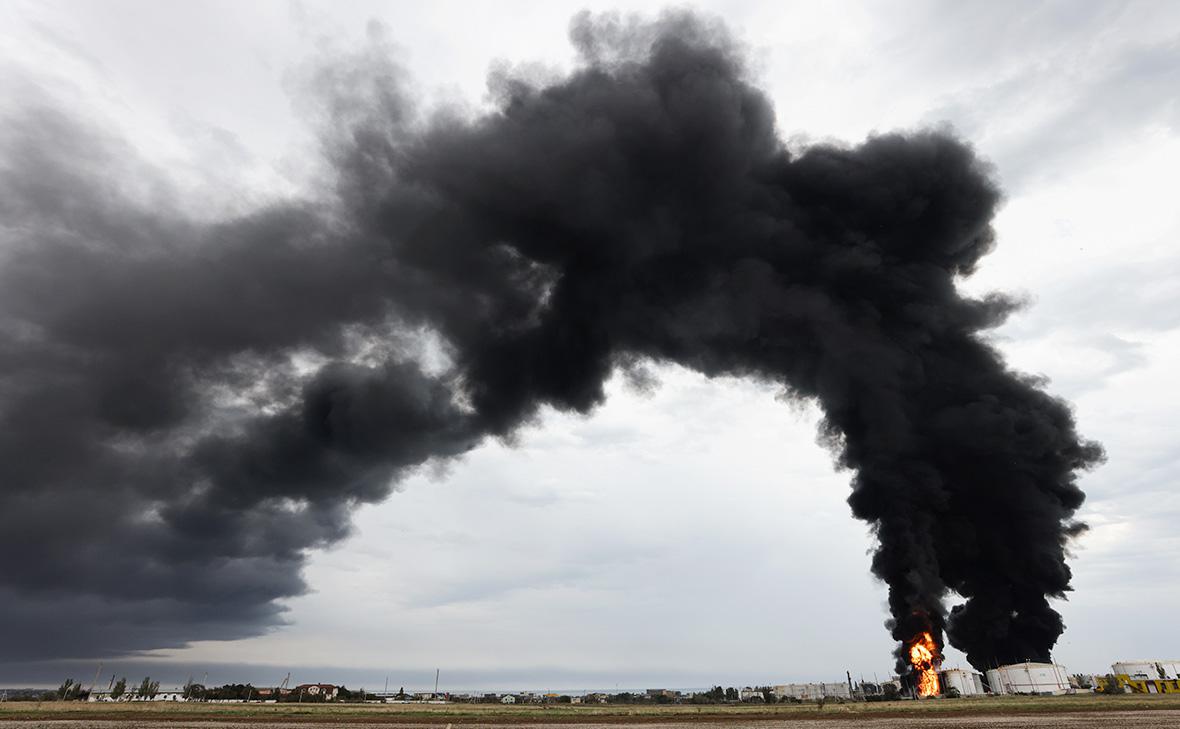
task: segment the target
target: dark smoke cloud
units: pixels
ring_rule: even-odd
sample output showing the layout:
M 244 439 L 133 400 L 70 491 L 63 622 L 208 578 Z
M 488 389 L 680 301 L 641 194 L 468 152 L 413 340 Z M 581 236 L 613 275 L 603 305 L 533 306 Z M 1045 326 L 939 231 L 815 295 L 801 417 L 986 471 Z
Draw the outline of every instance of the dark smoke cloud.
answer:
M 543 84 L 501 70 L 492 82 L 496 109 L 475 118 L 442 112 L 422 121 L 378 45 L 316 73 L 333 192 L 214 223 L 198 222 L 173 203 L 123 144 L 48 106 L 31 106 L 1 125 L 0 268 L 0 552 L 10 556 L 0 574 L 0 642 L 10 660 L 114 654 L 259 633 L 281 621 L 281 600 L 306 590 L 299 572 L 308 551 L 346 537 L 354 505 L 384 499 L 407 471 L 461 455 L 489 436 L 509 439 L 545 405 L 587 413 L 600 403 L 611 371 L 646 361 L 682 363 L 710 375 L 738 375 L 778 383 L 824 410 L 821 439 L 852 474 L 851 510 L 873 526 L 880 544 L 871 567 L 888 585 L 893 635 L 901 642 L 922 628 L 944 629 L 975 666 L 1046 657 L 1064 626 L 1047 600 L 1070 589 L 1065 551 L 1082 498 L 1075 475 L 1101 459 L 1099 446 L 1078 439 L 1069 408 L 1028 377 L 1011 372 L 983 336 L 1015 306 L 1006 297 L 966 298 L 954 287 L 994 245 L 991 219 L 1001 194 L 970 148 L 943 131 L 880 135 L 853 149 L 820 145 L 792 155 L 779 139 L 769 100 L 749 81 L 740 50 L 717 25 L 682 13 L 649 24 L 579 15 L 570 34 L 583 59 L 572 75 Z M 944 601 L 954 593 L 966 600 L 948 613 Z

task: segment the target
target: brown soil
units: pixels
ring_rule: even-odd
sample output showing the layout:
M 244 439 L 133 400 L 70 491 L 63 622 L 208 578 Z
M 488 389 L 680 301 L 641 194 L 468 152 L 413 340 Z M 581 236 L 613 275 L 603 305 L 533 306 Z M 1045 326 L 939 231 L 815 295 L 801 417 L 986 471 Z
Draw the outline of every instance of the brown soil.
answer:
M 285 718 L 280 721 L 239 718 L 220 720 L 195 719 L 179 716 L 144 717 L 140 716 L 0 720 L 0 729 L 113 729 L 125 727 L 132 729 L 288 729 L 318 724 L 355 729 L 430 729 L 472 727 L 525 727 L 529 729 L 568 729 L 572 724 L 584 729 L 617 729 L 628 726 L 641 726 L 647 729 L 690 729 L 702 723 L 722 724 L 729 729 L 933 729 L 940 727 L 959 729 L 1047 729 L 1125 727 L 1129 729 L 1180 729 L 1180 711 L 1119 711 L 1015 714 L 1009 715 L 871 716 L 761 719 L 749 716 L 707 716 L 685 720 L 668 721 L 666 717 L 607 717 L 569 721 L 520 721 L 520 717 L 482 717 L 474 721 L 469 718 L 444 724 L 445 718 L 427 723 L 399 720 L 395 717 L 342 717 L 329 714 Z

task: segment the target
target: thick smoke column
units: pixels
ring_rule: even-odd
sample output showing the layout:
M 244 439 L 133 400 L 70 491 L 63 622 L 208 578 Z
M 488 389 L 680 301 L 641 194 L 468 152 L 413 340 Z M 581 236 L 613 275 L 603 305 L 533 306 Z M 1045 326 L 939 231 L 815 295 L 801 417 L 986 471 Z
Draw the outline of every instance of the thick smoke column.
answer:
M 443 115 L 421 124 L 379 51 L 325 69 L 319 78 L 333 121 L 326 146 L 337 180 L 327 200 L 295 201 L 214 225 L 197 223 L 159 201 L 139 204 L 118 181 L 142 174 L 119 144 L 45 107 L 5 121 L 3 129 L 0 276 L 0 552 L 25 555 L 0 571 L 0 643 L 11 658 L 106 654 L 257 633 L 280 620 L 278 600 L 305 590 L 299 571 L 306 551 L 346 536 L 352 506 L 385 498 L 402 475 L 426 462 L 458 456 L 488 437 L 509 437 L 545 404 L 586 413 L 602 401 L 610 372 L 647 360 L 775 382 L 823 406 L 822 439 L 852 473 L 851 510 L 874 527 L 879 543 L 871 569 L 888 584 L 893 636 L 903 642 L 925 629 L 966 651 L 974 666 L 1047 657 L 1064 626 L 1047 601 L 1070 589 L 1065 544 L 1082 527 L 1071 519 L 1083 499 L 1075 475 L 1102 458 L 1099 446 L 1078 439 L 1068 406 L 1007 366 L 981 336 L 1014 308 L 1005 297 L 965 298 L 954 287 L 992 246 L 998 190 L 971 149 L 945 133 L 888 134 L 851 149 L 822 145 L 792 155 L 778 137 L 769 101 L 748 79 L 740 53 L 720 26 L 676 13 L 648 25 L 580 15 L 571 27 L 582 65 L 568 77 L 542 85 L 503 73 L 495 79 L 496 109 L 475 119 Z M 943 600 L 954 592 L 966 600 L 947 614 Z

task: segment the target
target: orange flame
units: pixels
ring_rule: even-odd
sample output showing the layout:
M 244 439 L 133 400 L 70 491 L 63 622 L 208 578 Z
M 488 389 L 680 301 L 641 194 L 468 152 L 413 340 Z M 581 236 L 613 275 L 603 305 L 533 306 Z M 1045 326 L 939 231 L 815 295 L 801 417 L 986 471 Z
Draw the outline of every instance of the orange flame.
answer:
M 910 663 L 917 676 L 917 689 L 919 697 L 925 698 L 939 695 L 941 691 L 940 682 L 937 669 L 941 658 L 937 646 L 930 632 L 925 632 L 915 637 L 909 648 Z

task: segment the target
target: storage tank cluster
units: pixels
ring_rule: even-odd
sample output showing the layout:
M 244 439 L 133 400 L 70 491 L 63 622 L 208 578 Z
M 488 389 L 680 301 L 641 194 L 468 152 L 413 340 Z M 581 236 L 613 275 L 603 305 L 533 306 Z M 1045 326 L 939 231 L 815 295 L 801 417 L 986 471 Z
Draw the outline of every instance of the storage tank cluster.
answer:
M 1026 662 L 995 667 L 986 672 L 986 678 L 973 671 L 960 669 L 948 669 L 939 672 L 943 695 L 948 695 L 953 690 L 962 697 L 983 695 L 987 693 L 998 695 L 1012 694 L 1059 695 L 1075 692 L 1066 668 L 1058 664 L 1033 662 Z M 1115 662 L 1111 667 L 1113 675 L 1129 693 L 1180 693 L 1180 660 L 1135 660 Z M 1096 676 L 1099 687 L 1104 679 Z
M 940 672 L 940 677 L 943 694 L 947 694 L 953 687 L 961 697 L 983 695 L 985 690 L 981 674 L 971 671 L 959 669 L 948 669 Z
M 991 692 L 995 694 L 1028 694 L 1055 695 L 1069 693 L 1071 689 L 1068 673 L 1064 667 L 1057 664 L 1027 662 L 1002 666 L 987 671 L 986 680 Z

